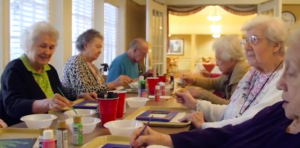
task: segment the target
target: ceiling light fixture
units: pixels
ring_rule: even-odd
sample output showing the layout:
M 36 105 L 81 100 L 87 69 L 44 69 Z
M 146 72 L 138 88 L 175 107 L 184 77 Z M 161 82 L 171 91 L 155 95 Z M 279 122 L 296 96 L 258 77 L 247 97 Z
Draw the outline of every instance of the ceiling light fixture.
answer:
M 218 38 L 222 35 L 219 34 L 212 34 L 213 38 Z
M 221 25 L 216 23 L 215 21 L 213 24 L 214 25 L 210 25 L 211 31 L 214 33 L 220 33 L 221 31 Z
M 207 18 L 208 20 L 213 21 L 218 21 L 223 18 L 219 15 L 219 14 L 217 10 L 217 6 L 210 6 L 211 10 L 209 17 L 208 15 Z

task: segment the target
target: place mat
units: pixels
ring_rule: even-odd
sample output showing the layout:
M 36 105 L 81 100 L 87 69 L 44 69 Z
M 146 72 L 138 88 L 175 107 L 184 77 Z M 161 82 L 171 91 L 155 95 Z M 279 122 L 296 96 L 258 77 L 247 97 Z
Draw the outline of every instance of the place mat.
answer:
M 191 121 L 183 122 L 179 122 L 178 120 L 183 117 L 188 113 L 190 113 L 190 110 L 186 108 L 180 107 L 174 107 L 156 106 L 145 106 L 136 110 L 136 111 L 129 115 L 124 118 L 124 120 L 136 120 L 136 117 L 148 110 L 157 110 L 174 111 L 178 111 L 178 114 L 169 122 L 154 122 L 156 121 L 150 122 L 149 126 L 153 126 L 168 127 L 184 127 L 190 125 Z M 140 121 L 143 122 L 145 124 L 148 122 L 146 121 Z
M 98 103 L 96 101 L 84 100 L 83 101 L 74 105 L 73 104 L 73 108 L 82 109 L 97 109 L 98 107 Z
M 32 148 L 37 139 L 35 138 L 27 138 L 23 139 L 0 139 L 0 148 Z

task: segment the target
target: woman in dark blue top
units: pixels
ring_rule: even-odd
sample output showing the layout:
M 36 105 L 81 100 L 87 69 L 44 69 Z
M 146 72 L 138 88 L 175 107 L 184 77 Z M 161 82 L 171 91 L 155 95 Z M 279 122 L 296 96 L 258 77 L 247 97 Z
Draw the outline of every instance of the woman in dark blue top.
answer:
M 267 107 L 261 111 L 251 119 L 241 124 L 233 126 L 232 125 L 228 125 L 221 128 L 208 128 L 203 130 L 199 129 L 191 131 L 168 135 L 159 133 L 149 128 L 146 129 L 143 136 L 137 137 L 141 130 L 141 129 L 135 131 L 131 137 L 131 144 L 136 147 L 146 144 L 149 145 L 162 145 L 177 148 L 300 148 L 300 56 L 300 26 L 296 29 L 288 40 L 289 40 L 287 53 L 285 59 L 285 65 L 283 74 L 277 85 L 278 89 L 283 91 L 283 96 L 282 94 L 283 101 L 275 104 L 273 106 Z M 177 97 L 182 99 L 182 93 L 176 93 Z
M 83 93 L 75 97 L 66 99 L 59 94 L 59 89 L 63 91 L 57 72 L 52 65 L 48 64 L 54 52 L 58 37 L 58 31 L 47 22 L 37 22 L 26 29 L 22 35 L 21 44 L 23 50 L 26 53 L 19 58 L 8 63 L 1 77 L 0 106 L 0 119 L 3 119 L 9 126 L 20 122 L 20 118 L 26 115 L 40 113 L 45 113 L 51 110 L 56 111 L 68 106 L 70 107 L 72 101 L 78 98 L 92 99 L 96 99 L 96 93 Z

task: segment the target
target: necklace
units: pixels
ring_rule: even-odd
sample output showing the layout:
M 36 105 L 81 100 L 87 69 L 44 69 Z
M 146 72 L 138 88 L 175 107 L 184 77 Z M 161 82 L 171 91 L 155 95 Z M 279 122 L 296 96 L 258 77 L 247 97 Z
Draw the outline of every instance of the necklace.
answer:
M 256 93 L 253 99 L 254 100 L 251 100 L 249 104 L 248 104 L 244 110 L 242 110 L 243 107 L 248 100 L 248 98 L 254 86 L 254 84 L 252 85 L 250 91 L 249 91 L 245 100 L 239 112 L 240 117 L 242 114 L 243 116 L 243 114 L 251 105 L 256 99 L 257 97 L 260 93 L 266 84 L 272 76 L 277 69 L 278 69 L 281 64 L 282 64 L 283 60 L 278 64 L 278 65 L 269 76 L 260 89 L 258 93 Z

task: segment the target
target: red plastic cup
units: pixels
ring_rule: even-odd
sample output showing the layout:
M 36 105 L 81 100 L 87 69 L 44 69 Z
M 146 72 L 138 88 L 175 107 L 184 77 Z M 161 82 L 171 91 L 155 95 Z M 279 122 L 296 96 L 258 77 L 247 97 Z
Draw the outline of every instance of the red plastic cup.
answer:
M 118 98 L 110 98 L 106 99 L 102 98 L 98 98 L 99 111 L 100 113 L 99 112 L 100 117 L 99 117 L 101 120 L 101 124 L 103 128 L 104 126 L 104 124 L 110 121 L 112 121 L 116 120 L 117 111 L 118 105 Z
M 125 104 L 124 106 L 125 103 L 126 91 L 114 91 L 114 93 L 117 93 L 119 98 L 118 100 L 118 104 L 116 118 L 122 118 L 124 113 L 124 108 Z
M 165 84 L 166 80 L 166 76 L 158 76 L 159 82 L 164 82 Z
M 155 86 L 158 84 L 159 80 L 157 77 L 148 77 L 147 79 L 148 87 L 149 95 L 154 95 L 155 91 Z

